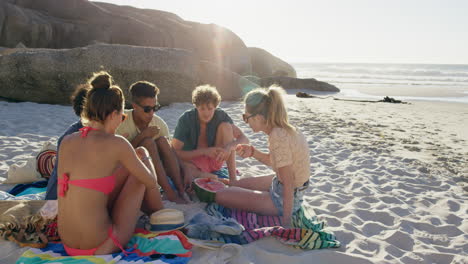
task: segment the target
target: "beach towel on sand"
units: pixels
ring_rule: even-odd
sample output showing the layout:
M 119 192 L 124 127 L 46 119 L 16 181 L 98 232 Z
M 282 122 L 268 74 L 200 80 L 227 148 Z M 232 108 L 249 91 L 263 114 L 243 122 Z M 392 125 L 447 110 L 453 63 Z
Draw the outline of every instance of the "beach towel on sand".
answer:
M 207 204 L 206 210 L 209 215 L 221 218 L 222 219 L 233 218 L 246 229 L 239 235 L 218 234 L 209 238 L 204 237 L 203 240 L 208 240 L 217 241 L 225 243 L 248 244 L 264 237 L 272 236 L 284 243 L 297 248 L 308 249 L 335 248 L 340 247 L 340 243 L 332 233 L 323 230 L 325 226 L 324 221 L 318 221 L 311 211 L 304 207 L 299 210 L 292 216 L 292 228 L 285 228 L 281 227 L 281 218 L 277 216 L 263 216 L 241 210 L 227 208 L 215 203 Z
M 136 263 L 160 263 L 185 264 L 190 260 L 192 253 L 190 250 L 192 246 L 184 235 L 179 231 L 172 231 L 156 235 L 143 229 L 136 229 L 133 237 L 127 245 L 129 254 L 119 253 L 105 255 L 89 256 L 68 256 L 65 251 L 61 243 L 49 243 L 47 247 L 40 249 L 32 248 L 28 250 L 17 260 L 16 264 L 23 264 L 52 263 L 57 264 L 61 263 L 65 264 L 70 263 L 107 263 L 111 264 Z

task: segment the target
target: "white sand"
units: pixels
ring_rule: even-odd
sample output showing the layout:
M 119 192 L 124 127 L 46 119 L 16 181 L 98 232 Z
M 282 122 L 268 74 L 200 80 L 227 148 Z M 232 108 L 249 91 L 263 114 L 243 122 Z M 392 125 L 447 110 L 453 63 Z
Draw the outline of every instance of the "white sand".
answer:
M 468 170 L 468 104 L 456 104 L 416 102 L 408 105 L 379 103 L 361 103 L 314 99 L 299 99 L 289 95 L 287 101 L 291 122 L 304 132 L 310 145 L 313 185 L 308 191 L 306 200 L 319 216 L 323 217 L 342 243 L 342 248 L 306 251 L 290 248 L 271 238 L 264 239 L 242 247 L 228 247 L 222 250 L 212 251 L 195 247 L 192 263 L 223 263 L 229 259 L 233 263 L 452 263 L 468 263 Z M 30 103 L 9 103 L 0 101 L 0 177 L 5 177 L 10 165 L 24 160 L 33 152 L 39 150 L 43 142 L 60 135 L 67 126 L 77 120 L 70 107 Z M 242 103 L 227 103 L 222 105 L 248 136 L 253 144 L 261 150 L 266 150 L 266 136 L 262 134 L 253 134 L 241 120 Z M 158 114 L 174 129 L 178 117 L 190 104 L 175 104 L 161 110 Z M 238 160 L 238 167 L 244 177 L 265 174 L 266 167 L 250 159 Z M 201 209 L 201 204 L 197 204 L 187 211 L 188 216 Z M 7 247 L 0 247 L 1 253 L 7 253 Z M 189 208 L 185 206 L 167 205 L 172 207 Z

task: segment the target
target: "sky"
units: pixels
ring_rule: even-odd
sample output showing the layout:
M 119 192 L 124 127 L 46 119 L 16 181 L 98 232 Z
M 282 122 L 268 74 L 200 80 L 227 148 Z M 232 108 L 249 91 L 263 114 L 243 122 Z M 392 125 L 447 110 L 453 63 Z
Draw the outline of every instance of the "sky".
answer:
M 288 62 L 393 63 L 468 64 L 468 1 L 462 0 L 293 0 L 286 1 L 270 0 L 238 0 L 234 1 L 222 0 L 100 0 L 107 3 L 162 10 L 174 13 L 186 20 L 209 24 L 213 23 L 227 28 L 236 33 L 248 47 L 259 47 Z

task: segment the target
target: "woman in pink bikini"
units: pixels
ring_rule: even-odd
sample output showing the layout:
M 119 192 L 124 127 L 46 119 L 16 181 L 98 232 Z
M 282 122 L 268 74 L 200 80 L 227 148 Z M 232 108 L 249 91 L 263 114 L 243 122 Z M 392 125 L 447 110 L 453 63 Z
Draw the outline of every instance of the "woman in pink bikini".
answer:
M 113 253 L 124 250 L 122 246 L 127 244 L 133 234 L 136 224 L 140 209 L 149 214 L 163 208 L 153 165 L 147 151 L 143 148 L 139 148 L 135 151 L 129 142 L 122 137 L 114 134 L 116 129 L 125 117 L 123 111 L 124 97 L 120 88 L 112 85 L 112 78 L 107 72 L 101 72 L 94 75 L 89 82 L 90 86 L 82 115 L 86 125 L 79 131 L 64 138 L 60 147 L 60 153 L 58 169 L 58 230 L 66 252 L 70 255 L 97 255 Z

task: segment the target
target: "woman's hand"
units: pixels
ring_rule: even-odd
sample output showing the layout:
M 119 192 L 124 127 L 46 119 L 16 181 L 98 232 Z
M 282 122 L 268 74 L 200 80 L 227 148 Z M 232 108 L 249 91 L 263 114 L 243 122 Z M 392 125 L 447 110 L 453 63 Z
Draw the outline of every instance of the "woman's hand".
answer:
M 240 157 L 245 158 L 252 157 L 254 153 L 254 147 L 248 144 L 240 144 L 236 146 L 236 152 Z

